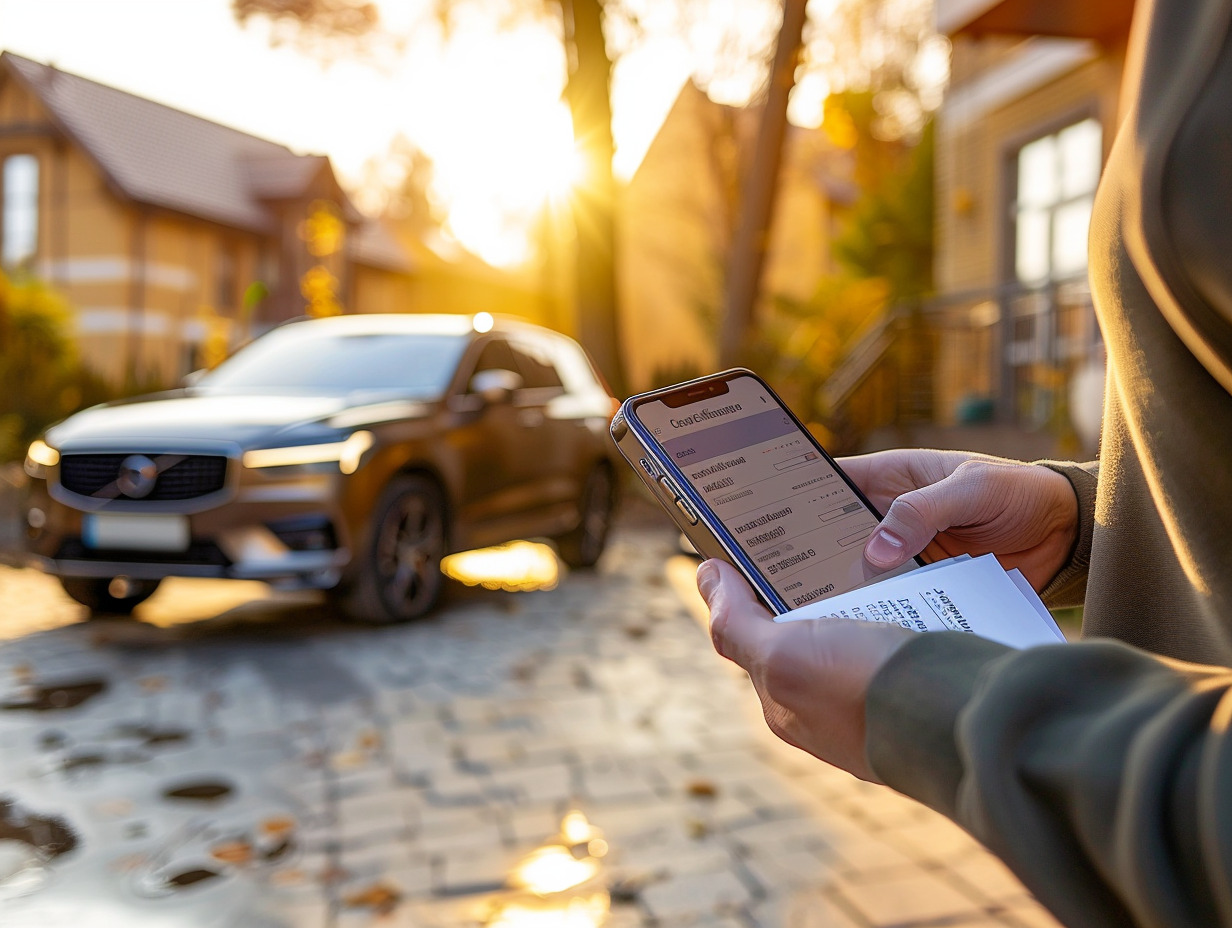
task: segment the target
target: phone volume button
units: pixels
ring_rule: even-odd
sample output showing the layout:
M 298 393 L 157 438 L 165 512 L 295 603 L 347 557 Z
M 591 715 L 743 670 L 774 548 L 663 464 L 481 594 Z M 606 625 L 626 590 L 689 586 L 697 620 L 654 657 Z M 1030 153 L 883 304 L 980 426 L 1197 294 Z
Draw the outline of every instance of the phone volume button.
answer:
M 652 464 L 645 458 L 641 458 L 639 462 L 644 471 L 653 479 L 657 478 L 657 472 Z
M 690 524 L 695 525 L 699 523 L 699 518 L 690 505 L 681 498 L 677 497 L 674 502 L 677 507 L 689 522 Z

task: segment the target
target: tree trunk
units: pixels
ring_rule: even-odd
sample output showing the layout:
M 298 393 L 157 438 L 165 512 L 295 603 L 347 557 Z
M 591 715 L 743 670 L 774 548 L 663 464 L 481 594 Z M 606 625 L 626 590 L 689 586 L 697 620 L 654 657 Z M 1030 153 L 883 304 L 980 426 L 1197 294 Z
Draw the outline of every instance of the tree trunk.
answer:
M 584 159 L 585 175 L 573 194 L 573 209 L 576 231 L 576 290 L 579 339 L 590 354 L 611 388 L 622 396 L 626 387 L 622 363 L 617 311 L 615 185 L 612 169 L 614 145 L 611 127 L 610 81 L 612 68 L 602 29 L 602 0 L 560 0 L 569 65 L 566 98 L 572 114 L 575 141 Z
M 720 364 L 727 368 L 741 363 L 751 330 L 772 220 L 787 121 L 787 104 L 801 47 L 807 0 L 784 0 L 783 19 L 771 72 L 767 97 L 762 113 L 752 161 L 744 178 L 740 212 L 728 268 L 728 282 L 720 335 Z

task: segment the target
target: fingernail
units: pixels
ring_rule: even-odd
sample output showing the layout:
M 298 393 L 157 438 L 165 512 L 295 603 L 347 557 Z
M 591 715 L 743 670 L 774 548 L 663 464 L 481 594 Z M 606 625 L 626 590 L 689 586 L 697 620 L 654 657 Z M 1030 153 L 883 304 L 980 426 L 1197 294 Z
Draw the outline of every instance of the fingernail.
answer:
M 697 584 L 699 592 L 704 600 L 709 604 L 710 598 L 719 580 L 719 575 L 716 566 L 709 561 L 705 561 L 699 567 L 697 573 Z
M 876 563 L 884 565 L 890 565 L 898 562 L 901 558 L 905 545 L 903 539 L 884 529 L 880 529 L 872 537 L 865 548 L 868 559 Z

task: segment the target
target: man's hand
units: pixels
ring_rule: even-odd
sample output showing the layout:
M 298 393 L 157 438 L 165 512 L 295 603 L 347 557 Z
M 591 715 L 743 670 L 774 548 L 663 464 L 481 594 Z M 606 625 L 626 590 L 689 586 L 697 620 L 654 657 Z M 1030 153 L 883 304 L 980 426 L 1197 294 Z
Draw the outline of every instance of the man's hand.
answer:
M 913 633 L 895 625 L 825 618 L 776 624 L 736 569 L 719 560 L 708 560 L 698 568 L 698 588 L 709 607 L 712 642 L 719 654 L 746 669 L 761 700 L 764 715 L 771 730 L 783 740 L 866 780 L 876 780 L 865 754 L 865 699 L 870 681 L 879 668 Z
M 1018 568 L 1038 592 L 1064 567 L 1078 535 L 1078 501 L 1068 479 L 1049 468 L 966 452 L 919 450 L 896 450 L 842 459 L 841 466 L 885 517 L 866 543 L 863 556 L 876 572 L 891 569 L 924 551 L 934 560 L 966 553 L 975 556 L 992 552 L 1006 569 Z

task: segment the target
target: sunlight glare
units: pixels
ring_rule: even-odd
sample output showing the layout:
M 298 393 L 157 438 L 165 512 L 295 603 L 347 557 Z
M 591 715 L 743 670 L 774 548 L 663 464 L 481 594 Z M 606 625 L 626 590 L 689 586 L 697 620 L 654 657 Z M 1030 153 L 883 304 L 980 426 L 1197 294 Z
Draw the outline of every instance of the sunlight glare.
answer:
M 501 546 L 460 552 L 445 557 L 441 563 L 441 570 L 449 577 L 470 586 L 482 586 L 487 589 L 515 592 L 554 589 L 559 579 L 559 563 L 553 550 L 549 545 L 524 541 L 518 541 Z
M 447 215 L 445 230 L 466 248 L 494 266 L 511 267 L 527 263 L 536 253 L 534 235 L 546 208 L 560 205 L 581 178 L 581 160 L 574 141 L 570 111 L 560 96 L 564 80 L 564 62 L 559 40 L 541 24 L 529 23 L 499 32 L 489 23 L 475 21 L 462 25 L 447 47 L 439 50 L 441 71 L 451 76 L 448 82 L 408 103 L 427 130 L 417 140 L 434 164 L 433 182 Z
M 587 895 L 570 897 L 567 901 L 549 900 L 520 900 L 508 903 L 497 910 L 484 924 L 486 928 L 599 928 L 607 919 L 610 907 L 610 900 L 607 892 L 598 892 Z
M 587 857 L 578 860 L 564 845 L 548 845 L 535 849 L 519 863 L 510 877 L 512 883 L 541 895 L 556 893 L 575 887 L 594 876 L 598 871 L 599 864 L 597 858 Z

